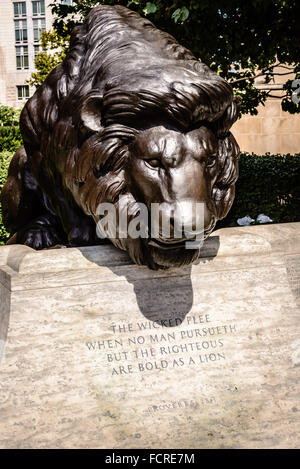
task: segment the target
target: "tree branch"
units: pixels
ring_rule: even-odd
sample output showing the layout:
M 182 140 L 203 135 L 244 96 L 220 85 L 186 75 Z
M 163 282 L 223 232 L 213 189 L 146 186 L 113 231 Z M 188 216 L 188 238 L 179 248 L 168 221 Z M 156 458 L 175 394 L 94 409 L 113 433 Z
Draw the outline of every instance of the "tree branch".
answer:
M 255 79 L 262 76 L 265 76 L 268 70 L 272 70 L 271 69 L 279 66 L 285 68 L 290 69 L 290 68 L 283 65 L 280 64 L 282 63 L 278 63 L 276 64 L 271 66 L 265 69 L 264 72 L 262 72 L 258 74 L 252 76 L 240 78 L 236 80 L 232 81 L 229 81 L 230 84 L 235 84 L 235 83 L 251 79 Z M 294 73 L 293 71 L 284 73 L 277 72 L 273 72 L 272 75 L 275 76 L 279 76 L 288 75 Z
M 267 93 L 267 97 L 275 98 L 283 100 L 281 99 L 283 99 L 289 95 L 286 94 L 282 96 L 273 95 L 269 93 Z

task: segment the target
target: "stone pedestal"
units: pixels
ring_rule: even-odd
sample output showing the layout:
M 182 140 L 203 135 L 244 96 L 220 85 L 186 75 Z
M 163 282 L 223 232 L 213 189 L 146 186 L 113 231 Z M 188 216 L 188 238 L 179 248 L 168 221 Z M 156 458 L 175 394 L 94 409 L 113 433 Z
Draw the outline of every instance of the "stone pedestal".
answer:
M 0 448 L 294 448 L 299 447 L 300 410 L 299 397 L 300 357 L 300 223 L 224 229 L 215 232 L 204 245 L 199 263 L 189 267 L 155 272 L 132 264 L 127 255 L 111 246 L 51 250 L 36 252 L 25 246 L 0 247 L 0 374 Z

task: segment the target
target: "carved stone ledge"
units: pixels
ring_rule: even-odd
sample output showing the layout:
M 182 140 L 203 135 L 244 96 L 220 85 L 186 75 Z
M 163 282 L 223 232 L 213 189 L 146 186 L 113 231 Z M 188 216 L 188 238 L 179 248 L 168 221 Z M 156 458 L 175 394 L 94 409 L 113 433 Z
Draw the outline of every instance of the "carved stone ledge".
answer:
M 1 356 L 0 407 L 0 448 L 11 448 L 293 448 L 299 446 L 300 303 L 300 223 L 220 229 L 204 244 L 198 264 L 168 271 L 154 271 L 132 264 L 127 254 L 109 246 L 50 250 L 37 252 L 25 246 L 6 246 L 0 248 L 0 352 Z

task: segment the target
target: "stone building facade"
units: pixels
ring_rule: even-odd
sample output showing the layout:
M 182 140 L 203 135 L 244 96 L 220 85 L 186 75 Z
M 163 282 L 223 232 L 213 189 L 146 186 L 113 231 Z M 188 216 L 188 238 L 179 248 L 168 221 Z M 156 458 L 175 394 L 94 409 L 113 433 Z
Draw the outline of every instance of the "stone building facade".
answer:
M 239 144 L 242 151 L 252 152 L 260 155 L 268 152 L 273 154 L 282 153 L 280 154 L 292 153 L 290 154 L 300 153 L 300 114 L 292 115 L 286 112 L 282 111 L 280 101 L 273 99 L 268 99 L 263 107 L 261 104 L 258 109 L 258 116 L 244 116 L 234 124 L 232 131 Z
M 23 1 L 5 0 L 0 0 L 0 103 L 18 108 L 23 107 L 24 103 L 34 92 L 26 83 L 34 69 L 34 59 L 40 48 L 40 37 L 41 31 L 50 29 L 52 24 L 53 18 L 50 5 L 54 0 L 27 0 Z M 71 0 L 61 0 L 67 2 Z
M 287 79 L 293 79 L 294 75 L 291 73 L 291 68 L 284 65 L 273 67 L 273 73 L 266 84 L 265 77 L 256 78 L 256 87 L 263 90 L 267 91 L 270 95 L 265 104 L 258 107 L 258 114 L 255 116 L 245 115 L 239 120 L 235 124 L 232 129 L 233 133 L 238 141 L 242 151 L 252 152 L 258 154 L 264 154 L 268 152 L 273 154 L 300 153 L 300 114 L 291 114 L 282 110 L 281 105 L 281 99 L 284 94 L 282 87 Z

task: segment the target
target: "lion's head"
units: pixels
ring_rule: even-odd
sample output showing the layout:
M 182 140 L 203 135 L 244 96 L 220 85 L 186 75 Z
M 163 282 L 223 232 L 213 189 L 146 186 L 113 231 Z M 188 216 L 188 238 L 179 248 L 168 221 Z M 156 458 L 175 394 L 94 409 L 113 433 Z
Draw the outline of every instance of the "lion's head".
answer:
M 100 96 L 93 90 L 80 107 L 80 116 L 83 132 L 91 129 L 93 133 L 84 143 L 79 154 L 76 169 L 76 180 L 79 185 L 78 198 L 82 207 L 98 222 L 97 209 L 99 205 L 108 202 L 115 205 L 117 215 L 126 208 L 128 212 L 128 223 L 140 213 L 139 203 L 144 203 L 151 214 L 152 204 L 163 204 L 163 215 L 169 217 L 170 227 L 174 226 L 174 205 L 190 202 L 190 207 L 197 203 L 204 203 L 204 237 L 212 232 L 217 220 L 223 218 L 230 208 L 234 197 L 234 185 L 238 175 L 238 163 L 239 149 L 234 138 L 227 130 L 237 116 L 237 104 L 225 82 L 218 77 L 211 82 L 171 83 L 168 93 L 146 90 L 131 92 L 113 89 Z M 159 235 L 155 238 L 111 238 L 112 242 L 118 247 L 127 250 L 135 263 L 148 265 L 152 268 L 163 268 L 191 263 L 199 256 L 199 249 L 186 249 L 185 238 L 162 237 L 159 226 Z M 194 213 L 187 213 L 188 207 L 183 214 L 185 227 L 190 224 L 191 231 L 196 222 Z

